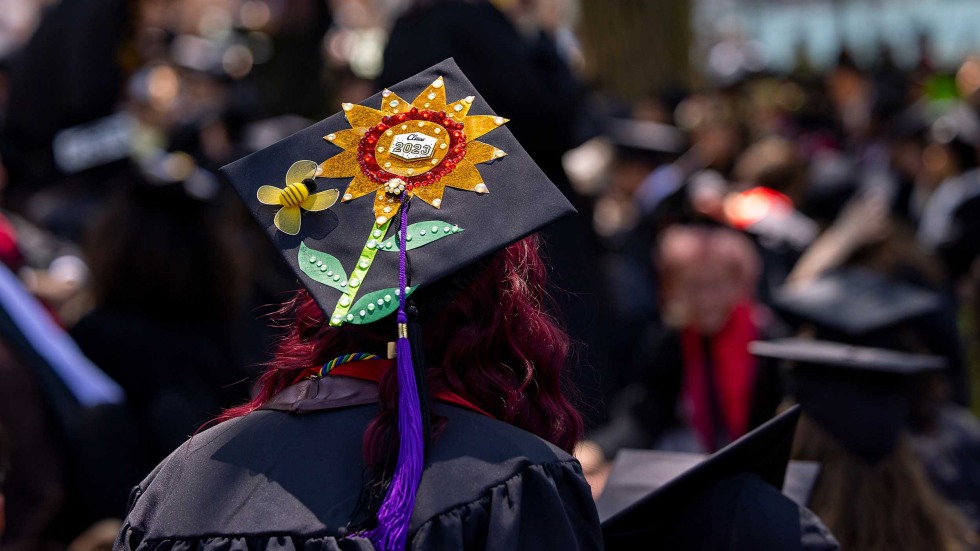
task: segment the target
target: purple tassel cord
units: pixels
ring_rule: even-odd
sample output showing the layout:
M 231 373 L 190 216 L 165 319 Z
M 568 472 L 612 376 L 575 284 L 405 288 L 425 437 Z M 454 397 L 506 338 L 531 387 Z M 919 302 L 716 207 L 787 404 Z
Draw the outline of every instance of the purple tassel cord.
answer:
M 424 450 L 421 410 L 407 326 L 408 318 L 405 309 L 407 280 L 406 265 L 407 219 L 407 193 L 403 192 L 402 197 L 399 244 L 399 308 L 397 314 L 398 328 L 397 353 L 399 450 L 395 472 L 377 516 L 377 526 L 365 534 L 379 551 L 400 551 L 405 549 L 410 519 L 414 508 L 416 494 L 423 468 Z

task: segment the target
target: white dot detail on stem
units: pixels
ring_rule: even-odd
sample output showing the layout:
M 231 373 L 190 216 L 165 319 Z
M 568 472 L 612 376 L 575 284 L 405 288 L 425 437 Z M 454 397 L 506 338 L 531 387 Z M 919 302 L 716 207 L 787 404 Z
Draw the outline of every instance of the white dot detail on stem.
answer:
M 332 321 L 333 324 L 337 324 L 341 323 L 342 319 L 340 316 L 333 316 L 331 321 Z
M 376 229 L 372 232 L 372 236 L 376 238 L 378 238 L 382 237 L 382 233 L 381 230 L 377 229 Z
M 347 295 L 343 295 L 339 301 L 342 306 L 349 306 L 351 302 L 351 298 Z
M 369 268 L 370 262 L 366 259 L 361 259 L 358 264 L 360 268 L 365 269 Z
M 359 278 L 355 277 L 354 277 L 349 280 L 349 283 L 351 287 L 355 287 L 359 286 L 360 282 Z

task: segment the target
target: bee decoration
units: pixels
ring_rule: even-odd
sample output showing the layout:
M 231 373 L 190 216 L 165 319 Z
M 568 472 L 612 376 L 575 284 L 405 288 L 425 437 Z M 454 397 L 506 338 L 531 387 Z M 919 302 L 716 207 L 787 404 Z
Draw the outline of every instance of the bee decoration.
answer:
M 336 188 L 320 192 L 315 192 L 315 177 L 319 175 L 320 169 L 317 162 L 302 160 L 294 163 L 287 171 L 284 188 L 278 188 L 274 186 L 264 185 L 257 190 L 257 197 L 260 202 L 266 205 L 281 206 L 274 219 L 275 226 L 284 233 L 291 235 L 295 235 L 299 233 L 301 225 L 301 209 L 313 212 L 325 210 L 334 205 L 338 198 L 339 192 Z

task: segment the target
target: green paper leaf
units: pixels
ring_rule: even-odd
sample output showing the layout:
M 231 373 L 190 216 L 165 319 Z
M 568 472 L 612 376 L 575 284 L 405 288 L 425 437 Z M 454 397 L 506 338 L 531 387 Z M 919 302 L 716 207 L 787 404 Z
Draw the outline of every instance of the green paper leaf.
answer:
M 460 233 L 464 230 L 457 225 L 437 220 L 431 220 L 410 224 L 407 230 L 408 236 L 408 246 L 406 250 L 412 250 L 423 246 L 440 239 Z M 398 233 L 380 243 L 378 249 L 379 251 L 392 252 L 396 252 L 399 250 L 396 238 Z
M 298 263 L 302 271 L 313 280 L 331 287 L 343 292 L 347 291 L 346 284 L 348 280 L 347 274 L 339 260 L 329 254 L 312 249 L 301 243 L 298 254 Z
M 399 302 L 395 287 L 372 292 L 365 295 L 356 301 L 349 311 L 349 315 L 354 317 L 350 320 L 344 322 L 358 325 L 371 323 L 381 319 L 394 312 L 397 311 Z M 418 287 L 410 287 L 406 289 L 406 294 L 409 295 Z M 364 311 L 364 315 L 360 314 Z

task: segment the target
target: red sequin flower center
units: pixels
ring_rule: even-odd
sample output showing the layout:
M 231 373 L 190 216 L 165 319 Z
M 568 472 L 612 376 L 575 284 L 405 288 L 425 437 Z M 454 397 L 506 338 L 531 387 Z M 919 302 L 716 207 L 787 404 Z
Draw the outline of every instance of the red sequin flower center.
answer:
M 416 187 L 432 184 L 451 172 L 466 155 L 466 137 L 463 131 L 464 125 L 455 121 L 443 111 L 421 110 L 413 107 L 410 111 L 383 117 L 380 123 L 366 131 L 359 144 L 357 152 L 358 161 L 362 172 L 376 184 L 381 185 L 394 178 L 400 178 L 406 182 L 406 189 L 410 191 Z M 416 120 L 431 122 L 442 126 L 446 131 L 449 138 L 448 151 L 439 164 L 423 174 L 412 176 L 401 176 L 389 172 L 380 167 L 375 156 L 375 152 L 380 136 L 393 126 Z

